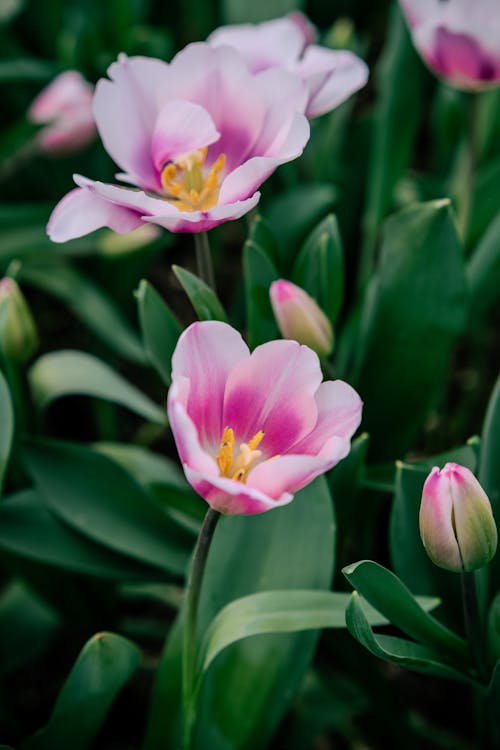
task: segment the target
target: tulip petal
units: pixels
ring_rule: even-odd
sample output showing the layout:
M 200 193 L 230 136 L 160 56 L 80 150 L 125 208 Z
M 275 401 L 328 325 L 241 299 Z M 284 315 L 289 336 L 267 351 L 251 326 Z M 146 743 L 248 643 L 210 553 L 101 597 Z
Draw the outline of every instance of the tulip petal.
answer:
M 52 213 L 47 226 L 47 232 L 52 241 L 60 243 L 82 236 L 103 227 L 108 227 L 118 233 L 122 234 L 133 230 L 143 224 L 138 213 L 132 210 L 115 204 L 103 199 L 84 188 L 78 188 L 71 191 L 57 204 Z
M 315 45 L 310 45 L 306 50 L 303 57 L 294 65 L 294 72 L 303 79 L 309 89 L 309 100 L 306 113 L 309 118 L 316 117 L 334 109 L 365 85 L 368 79 L 369 72 L 368 67 L 361 58 L 347 50 L 331 50 Z
M 165 164 L 170 161 L 174 161 L 177 157 L 196 151 L 217 141 L 220 136 L 216 129 L 210 114 L 201 106 L 182 100 L 171 100 L 165 104 L 159 112 L 152 138 L 151 149 L 155 168 L 160 172 Z
M 246 484 L 223 477 L 216 478 L 204 475 L 185 465 L 184 470 L 188 481 L 195 490 L 199 494 L 206 500 L 213 509 L 225 514 L 237 514 L 254 515 L 287 504 L 293 499 L 293 495 L 285 492 L 274 499 L 266 494 Z
M 167 89 L 170 78 L 168 65 L 159 60 L 137 57 L 131 58 L 121 55 L 118 61 L 111 66 L 108 71 L 112 80 L 102 80 L 97 84 L 93 106 L 93 111 L 97 127 L 106 149 L 117 164 L 130 175 L 135 183 L 148 190 L 157 190 L 160 186 L 157 172 L 154 166 L 151 154 L 151 141 L 159 111 L 158 92 L 162 89 Z
M 304 35 L 300 25 L 290 18 L 285 17 L 258 24 L 245 24 L 224 26 L 217 29 L 206 40 L 213 46 L 228 46 L 238 50 L 248 64 L 251 71 L 255 73 L 277 66 L 284 67 L 294 62 L 302 53 L 305 43 Z
M 232 427 L 237 442 L 247 442 L 261 429 L 265 435 L 259 447 L 269 457 L 286 452 L 289 447 L 311 431 L 317 421 L 317 409 L 314 396 L 321 382 L 322 376 L 318 358 L 313 351 L 293 341 L 272 341 L 256 348 L 249 358 L 242 361 L 232 370 L 228 377 L 224 401 L 223 424 Z
M 348 454 L 351 436 L 352 437 L 361 422 L 362 402 L 356 391 L 344 381 L 336 380 L 322 383 L 315 396 L 318 414 L 317 422 L 312 431 L 299 442 L 290 447 L 290 452 L 308 454 L 329 457 L 329 441 L 333 438 L 339 438 L 344 446 L 344 455 L 337 457 L 338 447 L 336 443 L 334 456 L 338 460 Z
M 428 555 L 435 564 L 457 572 L 462 570 L 462 561 L 452 522 L 453 514 L 453 500 L 448 480 L 440 474 L 438 467 L 434 467 L 424 485 L 419 520 L 421 538 Z
M 284 493 L 298 491 L 318 476 L 332 467 L 335 463 L 346 455 L 344 448 L 344 441 L 338 438 L 333 438 L 337 445 L 337 451 L 332 448 L 332 453 L 339 456 L 335 459 L 329 460 L 321 456 L 289 454 L 265 461 L 258 465 L 250 471 L 247 481 L 248 487 L 264 492 L 272 497 L 279 497 Z
M 224 429 L 227 425 L 223 420 L 223 405 L 225 388 L 230 372 L 240 363 L 249 359 L 249 351 L 240 334 L 228 325 L 217 321 L 208 321 L 202 324 L 194 323 L 180 337 L 172 361 L 172 380 L 174 384 L 180 377 L 189 378 L 189 392 L 185 405 L 187 413 L 196 426 L 202 446 L 217 451 Z

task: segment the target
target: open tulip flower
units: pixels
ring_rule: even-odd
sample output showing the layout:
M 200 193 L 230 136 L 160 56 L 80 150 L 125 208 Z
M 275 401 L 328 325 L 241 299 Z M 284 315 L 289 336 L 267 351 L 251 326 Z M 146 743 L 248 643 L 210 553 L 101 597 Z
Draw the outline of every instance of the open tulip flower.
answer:
M 347 50 L 333 50 L 311 43 L 314 37 L 311 25 L 306 17 L 299 13 L 294 13 L 289 16 L 257 24 L 246 24 L 220 27 L 209 36 L 208 42 L 215 46 L 228 45 L 238 50 L 255 73 L 275 68 L 288 70 L 300 78 L 307 88 L 308 98 L 306 113 L 309 118 L 318 116 L 330 111 L 339 105 L 367 83 L 368 75 L 368 67 L 357 55 Z
M 354 389 L 341 380 L 323 382 L 318 357 L 312 350 L 291 340 L 277 340 L 259 346 L 251 354 L 239 333 L 225 323 L 210 321 L 192 324 L 181 336 L 173 356 L 172 383 L 168 398 L 169 420 L 188 482 L 214 509 L 225 514 L 255 514 L 289 503 L 295 492 L 332 467 L 349 453 L 351 437 L 360 423 L 362 402 Z
M 496 0 L 399 0 L 409 24 L 415 46 L 429 67 L 449 84 L 457 88 L 467 90 L 479 90 L 500 85 L 500 3 Z
M 106 184 L 75 176 L 78 187 L 63 198 L 53 211 L 47 231 L 54 241 L 63 242 L 105 226 L 123 234 L 148 221 L 176 232 L 198 232 L 243 215 L 255 206 L 259 199 L 258 187 L 281 164 L 300 156 L 309 137 L 309 125 L 304 113 L 308 94 L 299 78 L 283 70 L 273 69 L 254 75 L 238 52 L 229 48 L 215 48 L 203 42 L 188 46 L 168 64 L 156 59 L 122 56 L 109 69 L 110 80 L 101 80 L 97 85 L 93 103 L 93 111 L 98 130 L 108 152 L 124 172 L 116 176 L 128 186 Z

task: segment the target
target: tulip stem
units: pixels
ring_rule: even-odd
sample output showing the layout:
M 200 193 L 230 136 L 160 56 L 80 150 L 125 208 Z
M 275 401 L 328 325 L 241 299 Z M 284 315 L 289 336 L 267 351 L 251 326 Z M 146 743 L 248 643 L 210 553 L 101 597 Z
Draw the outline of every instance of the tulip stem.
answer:
M 475 572 L 464 572 L 461 573 L 462 597 L 464 620 L 467 639 L 470 647 L 471 655 L 480 677 L 486 683 L 488 679 L 487 668 L 483 647 L 485 640 L 484 636 L 482 619 L 479 610 L 477 591 L 476 576 Z
M 199 276 L 212 290 L 216 291 L 211 252 L 207 232 L 199 232 L 194 234 L 197 266 Z
M 195 717 L 196 701 L 196 672 L 198 609 L 201 590 L 208 554 L 217 523 L 221 514 L 209 507 L 201 528 L 192 559 L 185 595 L 185 615 L 183 635 L 183 649 L 182 670 L 184 722 L 183 750 L 190 750 Z

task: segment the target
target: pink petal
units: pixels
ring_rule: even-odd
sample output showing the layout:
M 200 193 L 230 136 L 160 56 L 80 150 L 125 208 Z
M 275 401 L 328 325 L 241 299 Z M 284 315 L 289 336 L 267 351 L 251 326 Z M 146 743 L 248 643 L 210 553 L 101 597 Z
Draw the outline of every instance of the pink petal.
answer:
M 70 112 L 85 111 L 88 118 L 92 119 L 91 110 L 91 104 L 93 89 L 92 85 L 85 80 L 81 74 L 76 71 L 67 71 L 57 76 L 46 88 L 45 87 L 33 102 L 28 112 L 28 116 L 31 121 L 38 123 L 50 122 Z
M 339 438 L 344 447 L 342 456 L 338 456 L 339 444 L 335 440 L 333 444 L 333 457 L 336 461 L 345 456 L 349 451 L 350 439 L 360 424 L 362 408 L 362 402 L 356 391 L 344 381 L 337 380 L 335 381 L 327 381 L 321 384 L 315 396 L 318 414 L 317 422 L 312 431 L 300 441 L 296 443 L 290 448 L 290 452 L 331 457 L 329 452 L 331 448 L 329 441 L 333 438 Z
M 201 443 L 205 448 L 209 447 L 217 453 L 224 429 L 227 425 L 223 420 L 223 406 L 225 386 L 230 373 L 239 363 L 249 359 L 249 351 L 240 334 L 227 324 L 215 320 L 202 323 L 194 323 L 181 335 L 173 356 L 172 365 L 172 380 L 174 385 L 179 378 L 187 378 L 189 382 L 189 391 L 184 405 L 189 417 L 196 426 Z
M 196 232 L 207 231 L 224 222 L 237 219 L 246 214 L 256 206 L 260 198 L 260 193 L 256 192 L 250 198 L 225 205 L 218 205 L 207 211 L 181 212 L 172 206 L 170 212 L 165 211 L 163 215 L 143 217 L 144 221 L 157 224 L 173 232 Z
M 207 44 L 197 43 L 188 46 L 174 58 L 170 66 L 171 73 L 176 82 L 176 91 L 175 98 L 181 98 L 200 105 L 210 113 L 220 137 L 216 144 L 210 147 L 207 158 L 208 166 L 223 152 L 226 156 L 226 168 L 229 172 L 246 159 L 261 130 L 265 115 L 265 106 L 257 84 L 240 55 L 229 47 L 214 48 Z
M 284 493 L 295 493 L 321 474 L 330 469 L 333 464 L 323 457 L 318 456 L 290 454 L 263 462 L 250 471 L 247 481 L 247 486 L 273 497 L 279 497 Z
M 438 467 L 434 467 L 424 485 L 419 517 L 419 522 L 421 538 L 429 557 L 439 565 L 446 561 L 447 567 L 458 571 L 462 568 L 460 552 L 452 522 L 453 512 L 453 501 L 450 484 L 447 478 L 440 474 Z
M 300 114 L 295 114 L 287 133 L 281 132 L 272 145 L 273 155 L 265 156 L 254 156 L 228 175 L 222 184 L 219 199 L 221 203 L 230 203 L 236 200 L 244 199 L 251 195 L 262 183 L 279 165 L 292 160 L 301 154 L 309 138 L 310 132 L 309 124 L 306 118 Z
M 240 514 L 251 515 L 261 513 L 289 503 L 294 497 L 288 493 L 283 493 L 275 499 L 272 498 L 250 486 L 224 477 L 213 478 L 196 471 L 185 465 L 184 470 L 188 481 L 195 490 L 199 494 L 207 501 L 212 508 L 224 514 Z
M 52 241 L 61 243 L 87 234 L 95 230 L 106 226 L 118 233 L 126 233 L 141 226 L 142 222 L 138 214 L 128 209 L 106 201 L 84 188 L 77 188 L 68 193 L 57 205 L 52 213 L 47 226 L 47 231 Z
M 178 100 L 171 100 L 163 106 L 159 113 L 152 138 L 151 150 L 156 169 L 160 172 L 166 163 L 173 160 L 177 157 L 196 151 L 217 141 L 219 136 L 212 119 L 207 111 L 200 106 L 186 101 Z
M 302 52 L 305 44 L 305 40 L 302 27 L 291 18 L 281 18 L 258 24 L 245 24 L 220 27 L 209 36 L 207 40 L 212 46 L 230 46 L 237 50 L 245 60 L 253 73 L 259 72 L 276 66 L 284 67 L 296 60 Z
M 311 431 L 317 421 L 317 411 L 314 395 L 321 382 L 322 376 L 317 354 L 293 341 L 270 341 L 256 348 L 250 357 L 244 360 L 230 372 L 227 382 L 224 403 L 223 425 L 233 427 L 236 442 L 248 442 L 258 431 L 263 430 L 265 435 L 259 447 L 267 457 L 286 452 L 289 447 Z
M 137 57 L 131 59 L 123 55 L 110 67 L 109 72 L 112 81 L 102 80 L 97 84 L 93 107 L 95 120 L 106 150 L 120 167 L 130 174 L 136 184 L 149 190 L 155 190 L 159 188 L 158 174 L 154 166 L 151 154 L 151 141 L 159 110 L 158 96 L 161 89 L 168 89 L 169 75 L 169 66 L 159 60 Z
M 362 59 L 348 50 L 331 50 L 316 45 L 312 45 L 307 48 L 303 57 L 294 67 L 294 72 L 304 80 L 309 90 L 309 100 L 306 113 L 308 117 L 315 117 L 330 111 L 342 103 L 367 83 L 369 72 L 368 68 Z

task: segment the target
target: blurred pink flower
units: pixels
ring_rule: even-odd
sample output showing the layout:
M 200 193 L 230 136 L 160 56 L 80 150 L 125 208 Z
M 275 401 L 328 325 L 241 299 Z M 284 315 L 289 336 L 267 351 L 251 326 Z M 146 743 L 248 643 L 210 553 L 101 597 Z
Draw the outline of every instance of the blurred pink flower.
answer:
M 62 242 L 105 226 L 124 234 L 147 221 L 177 232 L 200 232 L 243 215 L 256 205 L 260 196 L 256 189 L 281 164 L 300 156 L 309 137 L 309 126 L 304 114 L 307 96 L 302 83 L 290 73 L 277 69 L 253 75 L 237 52 L 226 47 L 217 49 L 205 43 L 190 44 L 168 64 L 156 59 L 122 56 L 109 69 L 110 80 L 99 80 L 93 102 L 93 112 L 100 135 L 108 152 L 124 172 L 116 176 L 128 187 L 92 181 L 76 174 L 75 181 L 79 187 L 68 194 L 55 209 L 48 224 L 48 233 L 54 241 Z
M 192 324 L 181 336 L 173 356 L 172 383 L 168 397 L 169 420 L 187 479 L 196 491 L 217 511 L 228 514 L 255 514 L 289 503 L 294 493 L 331 468 L 349 453 L 351 437 L 360 423 L 362 403 L 357 393 L 346 383 L 340 380 L 323 382 L 318 357 L 312 350 L 293 341 L 281 340 L 265 343 L 250 353 L 239 332 L 222 322 L 209 321 Z
M 82 149 L 96 137 L 96 129 L 91 107 L 93 92 L 93 86 L 85 80 L 81 74 L 76 71 L 67 71 L 57 76 L 36 98 L 28 111 L 28 119 L 32 122 L 38 124 L 47 124 L 37 133 L 37 142 L 41 150 L 52 154 L 69 153 Z
M 399 0 L 409 24 L 415 46 L 428 66 L 451 86 L 466 90 L 480 90 L 500 85 L 500 3 L 496 0 Z
M 333 50 L 312 43 L 315 37 L 314 28 L 307 18 L 301 13 L 294 13 L 289 16 L 257 24 L 228 25 L 218 28 L 206 40 L 213 46 L 229 46 L 237 49 L 247 62 L 253 72 L 257 73 L 261 71 L 277 68 L 288 70 L 299 77 L 307 87 L 308 99 L 306 114 L 310 119 L 330 111 L 339 105 L 367 83 L 368 75 L 368 67 L 358 56 L 347 50 Z
M 333 332 L 332 327 L 328 319 L 312 297 L 301 288 L 291 282 L 281 279 L 272 283 L 270 289 L 270 300 L 278 326 L 283 337 L 295 340 L 310 347 L 320 356 L 328 356 L 333 348 Z
M 487 564 L 495 554 L 497 545 L 497 531 L 489 500 L 481 485 L 469 469 L 455 463 L 447 463 L 441 472 L 437 466 L 433 468 L 424 485 L 419 518 L 421 538 L 428 555 L 435 564 L 453 572 L 470 571 L 480 568 Z

